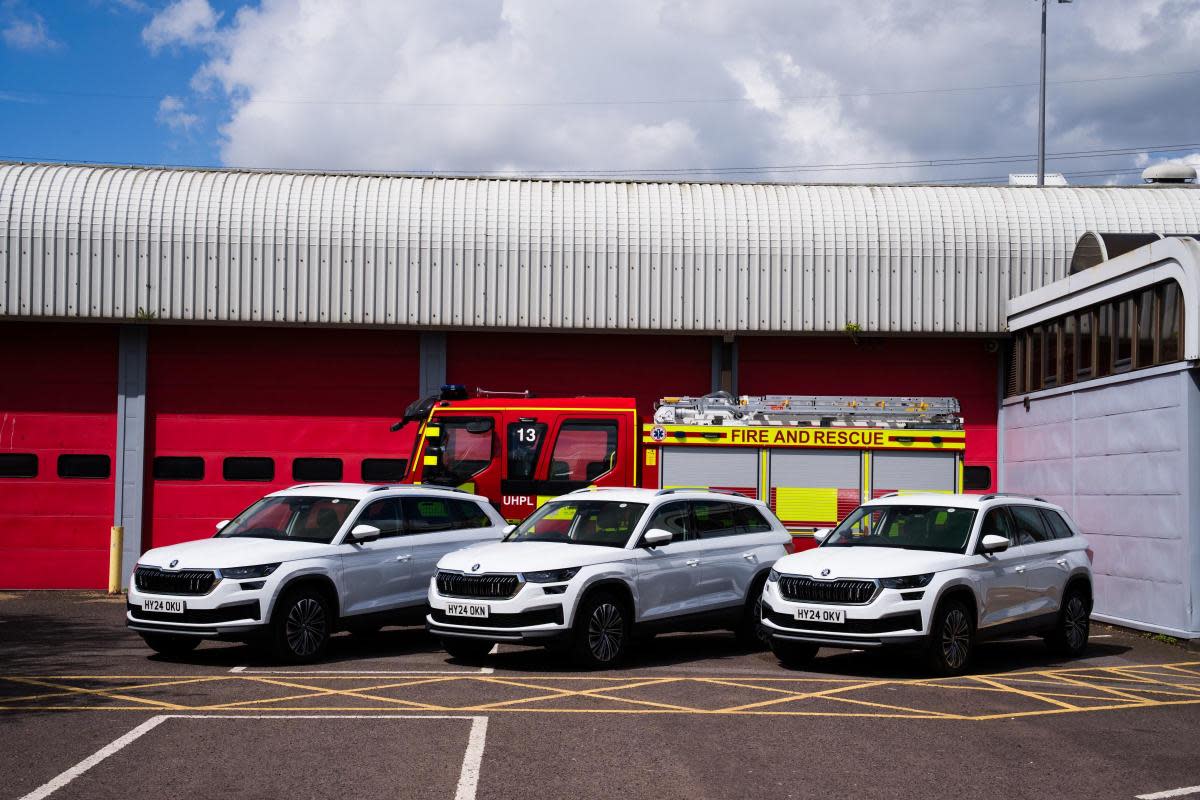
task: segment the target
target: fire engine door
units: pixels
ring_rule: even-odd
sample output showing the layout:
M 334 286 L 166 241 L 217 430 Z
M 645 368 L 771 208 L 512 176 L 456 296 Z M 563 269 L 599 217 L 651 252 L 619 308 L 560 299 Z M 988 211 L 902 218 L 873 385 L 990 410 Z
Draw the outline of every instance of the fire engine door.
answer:
M 422 457 L 421 482 L 459 488 L 492 498 L 499 496 L 501 473 L 496 418 L 500 416 L 485 413 L 465 414 L 440 413 L 435 415 L 426 432 L 427 440 Z
M 660 487 L 665 488 L 700 488 L 730 490 L 751 498 L 758 498 L 759 470 L 759 451 L 755 449 L 699 446 L 683 447 L 663 447 L 660 454 L 661 462 Z
M 877 497 L 893 492 L 937 492 L 954 493 L 957 488 L 958 462 L 955 452 L 897 452 L 877 451 L 872 454 L 872 496 Z
M 769 469 L 770 498 L 769 505 L 784 524 L 790 528 L 816 528 L 833 527 L 861 503 L 862 476 L 861 453 L 856 451 L 775 449 L 770 452 Z

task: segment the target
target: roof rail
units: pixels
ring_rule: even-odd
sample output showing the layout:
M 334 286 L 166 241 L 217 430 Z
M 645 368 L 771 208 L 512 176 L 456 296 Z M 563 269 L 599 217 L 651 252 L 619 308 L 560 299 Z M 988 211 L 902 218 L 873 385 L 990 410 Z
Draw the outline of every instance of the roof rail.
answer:
M 1031 499 L 1040 502 L 1050 502 L 1041 497 L 1022 493 L 1002 492 L 995 492 L 981 496 L 980 500 L 984 501 L 1004 497 L 1010 497 L 1026 499 Z
M 750 499 L 747 495 L 733 490 L 709 488 L 705 487 L 675 487 L 673 488 L 661 489 L 655 492 L 656 496 L 672 494 L 682 492 L 699 492 L 728 495 Z
M 370 492 L 376 492 L 386 490 L 402 489 L 447 491 L 465 494 L 472 494 L 458 487 L 441 486 L 430 484 L 388 484 L 375 486 L 368 490 Z
M 572 495 L 582 493 L 591 493 L 601 491 L 618 491 L 627 489 L 628 487 L 595 486 L 594 486 L 587 486 L 565 493 L 567 495 Z

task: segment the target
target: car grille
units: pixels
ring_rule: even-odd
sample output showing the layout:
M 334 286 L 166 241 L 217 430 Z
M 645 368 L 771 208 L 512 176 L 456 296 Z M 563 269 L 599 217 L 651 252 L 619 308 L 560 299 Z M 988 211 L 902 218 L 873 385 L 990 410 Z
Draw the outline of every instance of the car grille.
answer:
M 439 572 L 436 577 L 437 590 L 442 596 L 481 599 L 505 599 L 513 597 L 519 589 L 519 581 L 517 576 L 512 574 L 480 575 L 472 575 L 448 572 Z
M 213 570 L 191 570 L 167 571 L 154 567 L 138 567 L 133 575 L 136 588 L 141 591 L 158 594 L 183 595 L 204 595 L 210 592 L 216 583 L 216 578 Z
M 249 601 L 210 609 L 186 609 L 182 614 L 144 611 L 140 605 L 127 604 L 128 611 L 135 620 L 196 624 L 207 624 L 222 623 L 243 620 L 260 620 L 260 609 L 258 601 Z
M 563 624 L 563 610 L 560 605 L 553 608 L 542 609 L 512 614 L 493 614 L 485 618 L 464 617 L 455 615 L 449 615 L 439 609 L 431 609 L 431 617 L 434 622 L 449 625 L 503 629 L 529 627 L 546 624 Z
M 861 605 L 869 603 L 875 595 L 877 587 L 873 581 L 856 579 L 841 579 L 829 581 L 821 581 L 806 577 L 782 576 L 779 582 L 780 593 L 786 600 L 806 602 Z
M 781 627 L 800 630 L 871 634 L 895 632 L 909 630 L 919 631 L 921 627 L 921 612 L 908 612 L 876 619 L 865 619 L 861 620 L 847 619 L 842 624 L 805 621 L 796 620 L 793 616 L 772 611 L 768 611 L 765 615 L 767 619 Z

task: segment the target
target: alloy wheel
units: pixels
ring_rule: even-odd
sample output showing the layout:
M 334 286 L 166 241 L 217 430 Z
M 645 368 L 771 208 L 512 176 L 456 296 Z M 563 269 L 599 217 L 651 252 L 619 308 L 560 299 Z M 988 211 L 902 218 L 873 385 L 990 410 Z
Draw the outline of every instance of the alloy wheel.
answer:
M 1086 643 L 1089 625 L 1085 605 L 1081 597 L 1077 593 L 1068 600 L 1064 616 L 1064 637 L 1071 650 L 1077 650 L 1083 647 Z
M 620 651 L 624 634 L 623 618 L 620 609 L 611 603 L 602 603 L 594 609 L 588 623 L 588 642 L 591 652 L 597 661 L 606 663 L 613 660 Z
M 295 655 L 301 657 L 311 656 L 318 650 L 326 635 L 326 623 L 325 612 L 320 603 L 311 597 L 303 597 L 290 608 L 286 622 L 286 635 L 288 646 Z
M 952 669 L 957 670 L 965 664 L 969 651 L 970 625 L 964 612 L 958 608 L 952 608 L 946 615 L 943 622 L 941 634 L 941 646 L 943 658 L 946 665 Z

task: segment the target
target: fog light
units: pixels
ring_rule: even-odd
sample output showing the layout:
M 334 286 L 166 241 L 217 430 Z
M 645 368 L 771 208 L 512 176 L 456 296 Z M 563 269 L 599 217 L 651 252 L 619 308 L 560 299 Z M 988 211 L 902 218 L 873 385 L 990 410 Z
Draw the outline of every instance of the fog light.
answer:
M 265 581 L 253 581 L 249 582 L 243 582 L 239 584 L 240 590 L 256 590 L 261 589 L 265 586 Z

